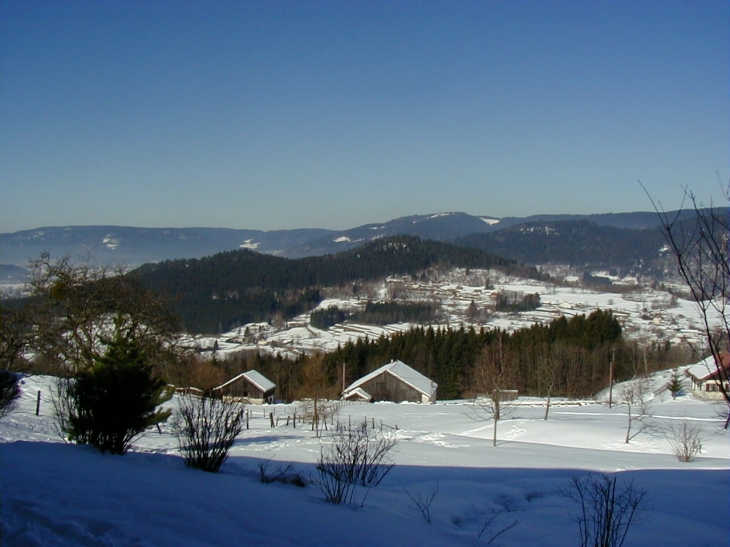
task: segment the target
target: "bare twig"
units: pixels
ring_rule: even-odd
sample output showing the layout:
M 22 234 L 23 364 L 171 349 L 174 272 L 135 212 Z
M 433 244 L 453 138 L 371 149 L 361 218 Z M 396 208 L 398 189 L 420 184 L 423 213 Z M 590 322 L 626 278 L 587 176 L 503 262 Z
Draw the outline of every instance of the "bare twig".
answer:
M 439 490 L 438 482 L 432 490 L 430 494 L 412 493 L 406 488 L 405 491 L 422 515 L 427 523 L 431 524 L 431 519 L 430 508 Z

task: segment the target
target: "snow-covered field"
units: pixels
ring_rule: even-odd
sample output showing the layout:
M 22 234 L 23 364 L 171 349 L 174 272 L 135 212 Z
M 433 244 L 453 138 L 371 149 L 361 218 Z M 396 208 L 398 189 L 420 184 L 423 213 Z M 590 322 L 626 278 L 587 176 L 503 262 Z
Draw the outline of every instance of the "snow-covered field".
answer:
M 473 420 L 467 402 L 444 402 L 432 405 L 402 404 L 349 404 L 341 407 L 338 417 L 342 422 L 367 420 L 397 437 L 393 469 L 378 487 L 357 493 L 363 507 L 330 506 L 316 486 L 258 482 L 260 462 L 270 460 L 271 470 L 282 462 L 293 462 L 293 470 L 305 478 L 311 475 L 326 434 L 320 440 L 309 428 L 269 427 L 268 411 L 282 417 L 293 412 L 294 405 L 254 407 L 251 427 L 240 436 L 219 475 L 186 469 L 168 427 L 145 434 L 125 457 L 100 454 L 92 448 L 63 443 L 54 432 L 47 377 L 25 378 L 23 397 L 16 411 L 0 421 L 0 522 L 3 546 L 146 546 L 459 546 L 486 545 L 490 536 L 516 521 L 516 525 L 490 544 L 509 546 L 561 546 L 578 544 L 578 525 L 571 519 L 578 507 L 562 494 L 574 478 L 595 472 L 617 474 L 620 484 L 630 481 L 648 493 L 647 510 L 629 531 L 625 546 L 726 546 L 730 537 L 730 435 L 720 429 L 716 406 L 686 394 L 673 401 L 666 391 L 656 396 L 649 407 L 655 427 L 625 444 L 626 406 L 609 407 L 594 401 L 560 401 L 551 408 L 548 421 L 543 420 L 544 402 L 538 399 L 519 399 L 508 418 L 499 422 L 497 447 L 492 446 L 492 422 Z M 703 452 L 691 463 L 678 463 L 660 429 L 683 416 L 704 427 Z M 428 524 L 412 498 L 426 499 L 434 494 Z M 655 392 L 669 378 L 666 372 L 654 379 Z M 43 392 L 40 416 L 35 415 L 37 390 Z M 477 533 L 495 513 L 496 517 L 480 539 Z

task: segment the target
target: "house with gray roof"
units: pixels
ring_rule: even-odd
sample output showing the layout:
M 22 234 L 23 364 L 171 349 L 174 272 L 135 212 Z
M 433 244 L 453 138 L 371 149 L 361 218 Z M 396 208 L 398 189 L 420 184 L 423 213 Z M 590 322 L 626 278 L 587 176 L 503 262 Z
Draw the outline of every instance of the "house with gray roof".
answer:
M 431 403 L 436 401 L 437 384 L 401 361 L 392 361 L 361 378 L 347 387 L 343 393 L 343 399 L 359 401 L 375 401 L 410 402 Z
M 214 392 L 218 392 L 224 397 L 229 397 L 246 401 L 254 404 L 273 403 L 275 393 L 276 385 L 256 370 L 250 370 L 235 377 L 220 386 L 214 388 Z

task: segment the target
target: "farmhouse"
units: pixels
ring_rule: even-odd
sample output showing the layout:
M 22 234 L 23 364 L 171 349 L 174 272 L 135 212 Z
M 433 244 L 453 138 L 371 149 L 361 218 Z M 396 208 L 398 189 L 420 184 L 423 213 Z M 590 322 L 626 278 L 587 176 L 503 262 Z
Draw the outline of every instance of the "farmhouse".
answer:
M 273 403 L 276 385 L 254 369 L 239 375 L 218 387 L 214 388 L 214 391 L 220 392 L 222 396 L 248 400 L 251 404 Z
M 436 399 L 437 384 L 401 361 L 392 361 L 351 384 L 343 393 L 343 399 L 363 401 L 380 401 L 433 403 Z
M 692 392 L 700 396 L 707 398 L 719 398 L 722 396 L 720 390 L 720 382 L 724 383 L 725 389 L 730 389 L 728 382 L 728 378 L 730 375 L 730 354 L 727 352 L 721 352 L 720 356 L 723 372 L 718 370 L 712 355 L 701 361 L 691 366 L 686 370 L 686 374 L 690 379 Z

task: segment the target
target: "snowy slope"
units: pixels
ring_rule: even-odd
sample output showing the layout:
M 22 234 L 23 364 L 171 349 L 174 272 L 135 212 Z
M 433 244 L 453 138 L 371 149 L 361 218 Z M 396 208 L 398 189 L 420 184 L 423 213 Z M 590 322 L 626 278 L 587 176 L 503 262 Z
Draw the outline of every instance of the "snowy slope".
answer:
M 258 483 L 258 462 L 293 462 L 296 471 L 306 478 L 313 470 L 322 442 L 308 428 L 270 427 L 266 413 L 292 414 L 294 404 L 255 408 L 250 428 L 241 435 L 218 476 L 185 469 L 168 428 L 148 433 L 136 443 L 133 451 L 122 457 L 101 454 L 92 449 L 63 443 L 54 432 L 49 396 L 49 378 L 26 378 L 20 408 L 0 422 L 0 525 L 3 546 L 275 546 L 447 546 L 487 545 L 486 537 L 477 538 L 477 531 L 493 511 L 501 511 L 492 526 L 494 532 L 518 519 L 518 524 L 491 544 L 559 546 L 577 544 L 577 526 L 571 517 L 576 508 L 562 493 L 572 478 L 594 471 L 614 473 L 648 491 L 650 512 L 630 530 L 625 546 L 727 546 L 730 528 L 727 511 L 730 488 L 730 436 L 720 431 L 715 406 L 684 395 L 673 401 L 665 392 L 654 398 L 651 409 L 657 428 L 625 444 L 626 406 L 607 407 L 594 401 L 559 401 L 544 421 L 544 403 L 539 399 L 518 400 L 509 417 L 499 423 L 497 447 L 491 446 L 492 422 L 474 421 L 469 403 L 453 402 L 430 405 L 377 403 L 344 405 L 337 416 L 342 422 L 366 420 L 396 435 L 395 468 L 378 487 L 368 492 L 362 509 L 328 505 L 317 487 Z M 704 426 L 703 452 L 694 463 L 679 464 L 659 431 L 663 423 L 686 416 Z M 428 525 L 409 495 L 430 495 L 437 488 Z M 41 416 L 35 416 L 36 391 L 42 390 Z M 657 392 L 666 378 L 666 373 L 653 383 Z

